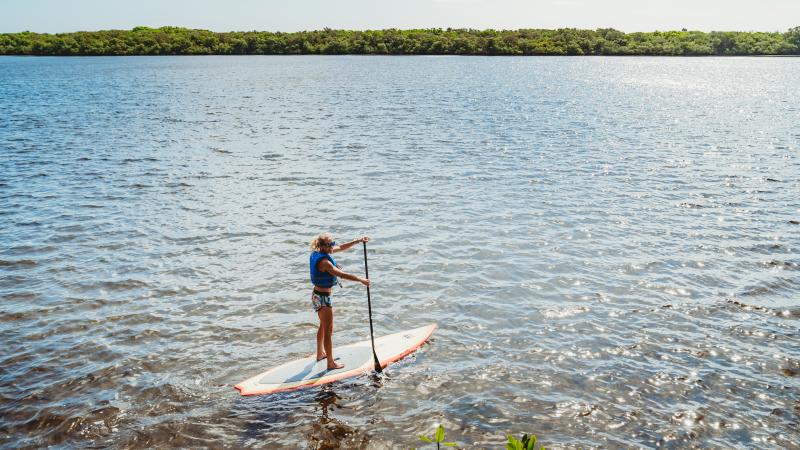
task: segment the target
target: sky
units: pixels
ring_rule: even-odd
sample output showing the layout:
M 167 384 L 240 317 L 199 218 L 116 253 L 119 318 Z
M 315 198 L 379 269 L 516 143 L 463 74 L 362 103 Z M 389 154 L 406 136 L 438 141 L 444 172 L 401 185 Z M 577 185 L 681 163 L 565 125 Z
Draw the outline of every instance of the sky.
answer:
M 0 33 L 27 31 L 50 33 L 107 29 L 129 29 L 141 25 L 155 27 L 168 25 L 222 31 L 296 31 L 329 28 L 342 29 L 428 28 L 441 27 L 486 29 L 553 28 L 569 27 L 591 29 L 612 27 L 626 32 L 683 29 L 709 31 L 785 31 L 800 24 L 800 0 L 402 0 L 134 0 L 0 0 Z

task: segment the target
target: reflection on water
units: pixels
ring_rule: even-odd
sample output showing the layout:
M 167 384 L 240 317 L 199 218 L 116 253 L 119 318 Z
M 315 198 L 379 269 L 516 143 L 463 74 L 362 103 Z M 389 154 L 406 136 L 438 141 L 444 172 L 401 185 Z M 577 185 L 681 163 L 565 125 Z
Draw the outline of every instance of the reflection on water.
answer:
M 89 447 L 410 448 L 438 422 L 452 439 L 467 447 L 502 448 L 506 433 L 535 432 L 548 447 L 797 447 L 800 416 L 798 323 L 800 208 L 798 181 L 800 60 L 782 58 L 558 58 L 286 57 L 3 58 L 0 68 L 0 447 Z M 314 389 L 261 397 L 239 397 L 232 385 L 273 365 L 313 353 L 317 321 L 308 301 L 307 241 L 324 229 L 344 240 L 368 233 L 376 336 L 438 321 L 431 343 L 379 375 L 363 376 Z M 355 342 L 368 337 L 365 291 L 348 283 L 335 293 L 337 343 Z M 361 272 L 362 254 L 354 249 L 337 258 L 348 271 Z

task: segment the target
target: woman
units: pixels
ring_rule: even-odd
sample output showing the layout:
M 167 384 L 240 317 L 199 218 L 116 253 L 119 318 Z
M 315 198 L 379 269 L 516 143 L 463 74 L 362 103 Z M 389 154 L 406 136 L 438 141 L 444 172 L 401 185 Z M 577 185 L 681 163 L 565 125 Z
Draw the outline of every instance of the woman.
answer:
M 370 238 L 365 236 L 337 246 L 335 241 L 330 233 L 323 233 L 312 240 L 310 244 L 311 253 L 310 260 L 310 271 L 311 281 L 314 286 L 312 296 L 312 304 L 321 321 L 317 334 L 317 349 L 316 356 L 317 360 L 327 359 L 327 370 L 341 369 L 345 366 L 334 361 L 332 343 L 333 321 L 333 311 L 331 301 L 332 287 L 339 282 L 337 277 L 361 283 L 366 286 L 370 286 L 369 280 L 342 271 L 337 265 L 331 254 L 348 249 L 359 242 L 368 242 Z

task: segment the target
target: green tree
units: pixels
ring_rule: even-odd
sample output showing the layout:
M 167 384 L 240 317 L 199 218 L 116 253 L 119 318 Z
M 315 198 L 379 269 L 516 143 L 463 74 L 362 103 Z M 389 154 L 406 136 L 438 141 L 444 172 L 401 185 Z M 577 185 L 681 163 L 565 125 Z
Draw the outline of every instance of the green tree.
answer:
M 116 30 L 55 34 L 40 34 L 27 32 L 0 34 L 0 54 L 37 55 L 135 55 L 178 54 L 425 54 L 496 55 L 657 55 L 693 56 L 706 55 L 755 55 L 800 54 L 800 26 L 783 33 L 739 32 L 662 31 L 626 33 L 610 28 L 587 30 L 567 28 L 553 30 L 531 29 L 509 30 L 485 30 L 441 28 L 402 30 L 393 29 L 357 31 L 327 29 L 292 33 L 248 32 L 215 33 L 210 31 L 167 26 L 155 29 L 139 25 L 130 31 Z
M 786 48 L 788 54 L 800 54 L 800 26 L 789 29 L 784 35 L 784 39 L 787 45 Z

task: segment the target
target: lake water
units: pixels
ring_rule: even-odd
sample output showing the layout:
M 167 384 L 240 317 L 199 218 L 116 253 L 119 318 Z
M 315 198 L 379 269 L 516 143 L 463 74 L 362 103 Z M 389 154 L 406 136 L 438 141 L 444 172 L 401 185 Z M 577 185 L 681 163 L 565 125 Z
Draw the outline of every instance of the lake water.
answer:
M 448 438 L 466 448 L 504 448 L 505 434 L 536 433 L 547 448 L 800 448 L 800 58 L 715 58 L 262 57 L 0 58 L 0 447 L 412 448 L 440 422 Z M 260 397 L 240 397 L 232 385 L 271 366 L 313 353 L 317 319 L 309 303 L 308 240 L 327 229 L 341 242 L 367 233 L 376 336 L 436 322 L 440 325 L 427 346 L 379 375 L 367 375 L 313 389 Z M 362 286 L 347 281 L 334 295 L 337 344 L 368 338 L 366 293 Z M 363 274 L 363 255 L 359 247 L 336 256 L 345 270 Z

